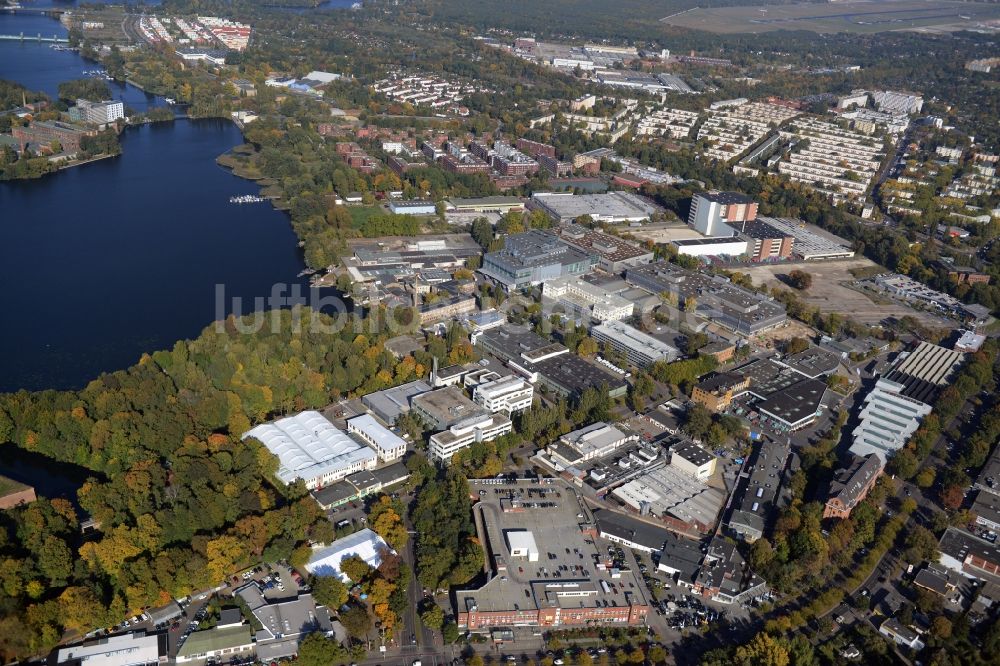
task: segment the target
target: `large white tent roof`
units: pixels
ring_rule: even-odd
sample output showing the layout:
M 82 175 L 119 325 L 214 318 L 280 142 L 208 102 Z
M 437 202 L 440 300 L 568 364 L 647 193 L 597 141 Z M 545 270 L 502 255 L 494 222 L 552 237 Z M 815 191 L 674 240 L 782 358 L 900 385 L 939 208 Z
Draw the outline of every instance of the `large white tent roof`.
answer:
M 306 480 L 319 477 L 338 468 L 348 468 L 358 460 L 373 460 L 377 457 L 373 450 L 359 443 L 337 428 L 317 411 L 305 411 L 295 415 L 257 426 L 243 435 L 243 439 L 254 437 L 264 444 L 279 460 L 278 478 L 287 484 L 298 478 Z
M 310 573 L 322 576 L 336 576 L 345 582 L 350 579 L 340 570 L 341 561 L 346 557 L 357 556 L 372 567 L 378 567 L 381 562 L 380 552 L 384 549 L 391 551 L 385 541 L 376 532 L 366 528 L 336 541 L 325 547 L 315 550 L 305 568 Z

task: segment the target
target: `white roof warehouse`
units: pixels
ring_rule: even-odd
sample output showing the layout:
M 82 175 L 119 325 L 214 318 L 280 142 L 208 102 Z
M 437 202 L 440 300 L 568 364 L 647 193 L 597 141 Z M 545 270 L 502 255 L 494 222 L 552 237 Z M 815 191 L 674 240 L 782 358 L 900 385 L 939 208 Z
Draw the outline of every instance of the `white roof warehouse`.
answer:
M 242 440 L 252 436 L 266 446 L 279 460 L 279 468 L 275 476 L 286 485 L 301 478 L 309 489 L 315 489 L 339 480 L 354 472 L 375 467 L 378 460 L 376 453 L 370 448 L 359 443 L 337 428 L 317 411 L 306 411 L 299 414 L 257 426 L 243 435 Z

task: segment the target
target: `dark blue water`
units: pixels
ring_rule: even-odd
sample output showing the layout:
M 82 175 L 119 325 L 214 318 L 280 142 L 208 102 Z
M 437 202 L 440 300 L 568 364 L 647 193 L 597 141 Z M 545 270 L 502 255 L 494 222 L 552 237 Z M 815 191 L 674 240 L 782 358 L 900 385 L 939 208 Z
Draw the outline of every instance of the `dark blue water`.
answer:
M 214 164 L 215 158 L 243 140 L 237 127 L 226 120 L 180 121 L 128 129 L 122 136 L 123 156 L 69 169 L 34 181 L 0 182 L 0 283 L 5 291 L 0 326 L 0 390 L 80 387 L 102 372 L 124 368 L 136 362 L 142 353 L 170 347 L 176 340 L 193 337 L 216 318 L 216 284 L 225 285 L 227 297 L 266 297 L 275 282 L 304 284 L 302 257 L 286 215 L 265 204 L 230 205 L 229 196 L 256 192 L 258 187 Z M 55 85 L 95 66 L 71 52 L 60 52 L 38 44 L 0 43 L 0 77 L 15 80 L 32 89 L 52 90 Z M 120 91 L 133 108 L 147 96 L 129 85 Z M 0 14 L 0 33 L 8 32 L 9 15 Z

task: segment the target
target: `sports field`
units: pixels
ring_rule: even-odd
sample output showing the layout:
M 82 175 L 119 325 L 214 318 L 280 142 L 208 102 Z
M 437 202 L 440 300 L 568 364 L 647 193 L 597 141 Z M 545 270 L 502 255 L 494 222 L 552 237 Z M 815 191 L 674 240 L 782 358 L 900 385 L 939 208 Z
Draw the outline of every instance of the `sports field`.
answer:
M 1000 29 L 1000 4 L 933 0 L 888 0 L 880 1 L 860 0 L 828 3 L 761 6 L 740 6 L 713 8 L 697 8 L 665 17 L 660 21 L 670 25 L 718 33 L 757 33 L 781 30 L 808 30 L 820 33 L 850 32 L 867 33 L 894 31 L 948 32 L 966 29 Z

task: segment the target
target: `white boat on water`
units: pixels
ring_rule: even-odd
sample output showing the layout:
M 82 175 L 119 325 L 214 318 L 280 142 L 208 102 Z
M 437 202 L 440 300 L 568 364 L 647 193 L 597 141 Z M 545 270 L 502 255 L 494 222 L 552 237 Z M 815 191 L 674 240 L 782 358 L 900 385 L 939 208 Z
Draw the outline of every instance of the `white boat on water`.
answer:
M 236 196 L 230 197 L 229 202 L 238 204 L 251 203 L 257 203 L 267 201 L 265 197 L 254 195 L 240 195 Z

